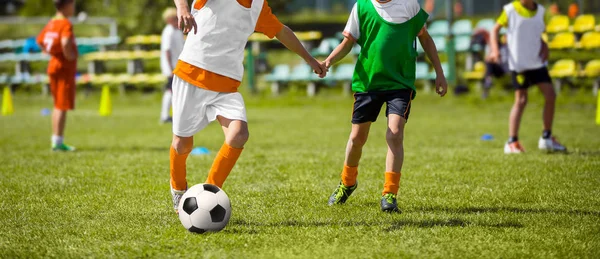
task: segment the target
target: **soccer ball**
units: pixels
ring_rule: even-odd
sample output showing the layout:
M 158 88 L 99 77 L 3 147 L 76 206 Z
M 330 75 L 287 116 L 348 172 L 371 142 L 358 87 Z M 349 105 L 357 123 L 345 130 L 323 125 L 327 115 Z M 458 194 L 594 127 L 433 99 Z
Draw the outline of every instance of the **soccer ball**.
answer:
M 223 190 L 216 186 L 211 184 L 197 184 L 188 189 L 181 198 L 178 208 L 180 221 L 185 228 L 191 232 L 197 233 L 212 232 L 217 232 L 223 229 L 229 221 L 231 214 L 231 208 L 230 201 L 227 195 Z

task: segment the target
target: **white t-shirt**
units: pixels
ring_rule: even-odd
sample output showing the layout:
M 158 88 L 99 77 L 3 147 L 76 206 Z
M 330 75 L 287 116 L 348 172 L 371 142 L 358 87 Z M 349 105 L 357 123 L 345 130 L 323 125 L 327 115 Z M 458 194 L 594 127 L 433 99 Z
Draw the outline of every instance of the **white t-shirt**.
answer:
M 418 14 L 421 8 L 417 0 L 391 0 L 385 1 L 371 0 L 375 9 L 382 18 L 386 21 L 394 23 L 403 23 L 409 20 Z M 352 9 L 351 13 L 344 30 L 344 36 L 350 36 L 356 40 L 360 39 L 360 25 L 357 10 L 357 5 L 355 4 Z
M 160 55 L 161 70 L 163 75 L 170 77 L 172 76 L 172 72 L 177 62 L 184 45 L 184 35 L 181 31 L 174 27 L 168 24 L 163 30 L 161 36 L 161 57 Z M 167 59 L 166 51 L 170 51 L 171 56 L 170 65 Z

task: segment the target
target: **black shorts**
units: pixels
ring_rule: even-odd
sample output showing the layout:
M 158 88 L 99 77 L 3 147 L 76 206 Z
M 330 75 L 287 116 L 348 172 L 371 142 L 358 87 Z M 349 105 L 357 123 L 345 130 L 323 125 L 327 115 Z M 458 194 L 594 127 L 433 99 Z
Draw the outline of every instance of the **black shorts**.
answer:
M 526 89 L 533 85 L 541 83 L 552 83 L 552 81 L 548 71 L 546 67 L 542 67 L 542 68 L 531 70 L 524 71 L 519 73 L 512 71 L 512 79 L 515 89 Z
M 165 90 L 172 90 L 173 76 L 171 76 L 167 78 L 167 82 L 165 84 Z
M 486 62 L 486 77 L 488 76 L 492 76 L 498 78 L 502 77 L 506 74 L 506 70 L 505 69 L 502 65 L 495 63 L 488 62 L 487 64 Z
M 357 93 L 353 94 L 355 99 L 352 117 L 352 124 L 358 124 L 368 122 L 375 122 L 384 103 L 386 104 L 386 117 L 390 114 L 396 114 L 408 120 L 410 109 L 411 101 L 414 95 L 414 91 L 409 89 L 403 89 L 399 90 L 377 91 L 371 92 Z

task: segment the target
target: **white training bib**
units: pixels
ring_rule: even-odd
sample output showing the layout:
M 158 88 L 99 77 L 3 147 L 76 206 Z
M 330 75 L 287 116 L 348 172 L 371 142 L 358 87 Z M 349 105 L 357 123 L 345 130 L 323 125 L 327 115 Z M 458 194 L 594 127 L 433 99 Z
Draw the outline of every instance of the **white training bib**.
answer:
M 541 48 L 542 34 L 545 30 L 544 15 L 544 9 L 541 5 L 537 5 L 537 11 L 534 17 L 528 18 L 519 15 L 512 3 L 504 6 L 504 10 L 507 16 L 508 20 L 507 37 L 509 53 L 509 69 L 512 71 L 521 72 L 540 68 L 546 66 L 539 55 Z
M 243 65 L 244 51 L 248 38 L 254 31 L 258 19 L 262 9 L 264 0 L 253 0 L 250 8 L 246 8 L 242 6 L 235 0 L 208 0 L 203 8 L 198 10 L 194 9 L 195 1 L 192 4 L 192 14 L 197 24 L 197 33 L 190 32 L 187 38 L 182 52 L 179 59 L 194 66 L 240 81 L 242 80 L 244 69 Z

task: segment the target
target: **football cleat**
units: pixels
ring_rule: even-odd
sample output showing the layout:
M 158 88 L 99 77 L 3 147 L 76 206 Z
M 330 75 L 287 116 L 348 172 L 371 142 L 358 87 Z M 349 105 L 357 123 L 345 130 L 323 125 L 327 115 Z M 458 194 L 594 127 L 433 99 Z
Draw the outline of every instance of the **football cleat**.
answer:
M 381 197 L 381 210 L 384 212 L 401 212 L 397 206 L 397 202 L 396 195 L 391 193 L 387 193 Z
M 75 151 L 76 149 L 75 147 L 67 145 L 63 143 L 63 144 L 56 145 L 52 145 L 52 146 L 51 150 L 53 151 L 70 152 Z
M 517 141 L 510 143 L 507 142 L 504 147 L 504 153 L 507 154 L 517 154 L 524 153 L 525 151 L 521 144 Z
M 179 214 L 178 209 L 179 203 L 182 197 L 187 190 L 181 190 L 183 191 L 176 190 L 171 187 L 170 186 L 170 191 L 172 196 L 173 206 L 175 213 Z
M 567 148 L 558 142 L 554 136 L 550 137 L 552 138 L 545 139 L 541 137 L 538 142 L 538 146 L 540 150 L 545 150 L 551 152 L 566 152 Z
M 353 192 L 357 187 L 358 183 L 357 181 L 355 185 L 348 187 L 344 185 L 344 184 L 340 182 L 338 186 L 334 191 L 330 197 L 328 201 L 329 206 L 330 205 L 339 204 L 344 204 L 348 198 Z

